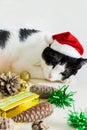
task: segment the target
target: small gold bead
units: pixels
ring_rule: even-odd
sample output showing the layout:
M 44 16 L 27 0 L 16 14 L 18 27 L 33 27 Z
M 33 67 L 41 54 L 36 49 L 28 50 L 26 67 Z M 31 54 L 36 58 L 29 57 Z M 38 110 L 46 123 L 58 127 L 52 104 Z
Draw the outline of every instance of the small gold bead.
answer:
M 20 78 L 25 81 L 28 82 L 30 79 L 30 75 L 28 71 L 24 71 L 20 73 Z

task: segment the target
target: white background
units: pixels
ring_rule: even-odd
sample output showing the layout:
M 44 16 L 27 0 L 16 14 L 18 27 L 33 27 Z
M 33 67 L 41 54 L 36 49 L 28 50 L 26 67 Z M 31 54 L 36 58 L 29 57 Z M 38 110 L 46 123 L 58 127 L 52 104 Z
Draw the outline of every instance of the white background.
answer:
M 71 32 L 77 37 L 84 47 L 85 51 L 83 57 L 87 58 L 87 0 L 0 0 L 0 28 L 8 28 L 27 27 L 32 27 L 38 29 L 42 29 L 40 30 L 47 31 L 53 33 L 60 33 L 65 31 L 69 31 Z M 82 109 L 87 107 L 87 103 L 85 102 L 85 98 L 87 98 L 86 94 L 87 88 L 86 83 L 87 85 L 87 65 L 85 65 L 79 72 L 77 76 L 76 75 L 77 81 L 77 85 L 70 88 L 72 89 L 78 93 L 76 97 L 76 106 Z M 73 129 L 69 127 L 68 126 L 66 123 L 65 116 L 65 112 L 63 109 L 63 111 L 59 109 L 60 110 L 55 110 L 54 115 L 52 115 L 52 117 L 46 120 L 51 124 L 51 130 L 69 130 Z M 18 129 L 24 130 L 25 126 L 20 128 L 15 128 L 15 130 Z M 26 130 L 28 130 L 28 127 L 26 127 Z M 55 116 L 55 120 L 54 122 L 54 118 Z M 55 115 L 58 114 L 58 116 Z

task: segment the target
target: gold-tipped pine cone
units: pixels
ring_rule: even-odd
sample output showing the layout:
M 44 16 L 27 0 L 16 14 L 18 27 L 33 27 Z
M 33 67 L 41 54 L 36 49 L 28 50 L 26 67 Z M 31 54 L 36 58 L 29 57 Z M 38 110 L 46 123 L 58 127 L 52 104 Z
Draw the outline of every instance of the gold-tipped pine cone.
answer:
M 48 130 L 49 126 L 41 120 L 39 120 L 37 121 L 32 123 L 32 130 Z
M 0 117 L 0 130 L 13 130 L 15 124 L 13 120 L 9 118 L 6 118 Z
M 5 96 L 13 95 L 17 94 L 20 90 L 21 89 L 20 80 L 20 76 L 14 73 L 8 72 L 9 73 L 4 73 L 0 74 L 0 92 Z

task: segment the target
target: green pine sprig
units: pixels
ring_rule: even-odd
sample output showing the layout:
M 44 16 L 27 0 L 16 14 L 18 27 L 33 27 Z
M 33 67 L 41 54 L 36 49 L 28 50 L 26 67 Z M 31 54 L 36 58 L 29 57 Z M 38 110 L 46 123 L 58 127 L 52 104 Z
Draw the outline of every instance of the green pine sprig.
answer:
M 68 117 L 67 121 L 69 125 L 75 128 L 77 128 L 77 130 L 87 130 L 87 112 L 78 112 L 74 111 L 73 113 L 73 111 L 69 111 L 68 116 Z
M 57 90 L 59 91 L 53 91 L 50 97 L 50 98 L 47 99 L 47 101 L 51 103 L 52 104 L 53 104 L 57 107 L 61 108 L 65 108 L 65 106 L 70 107 L 71 107 L 71 106 L 74 101 L 75 100 L 71 97 L 74 95 L 74 92 L 71 92 L 67 93 L 68 85 L 67 86 L 66 85 L 62 86 L 62 87 Z

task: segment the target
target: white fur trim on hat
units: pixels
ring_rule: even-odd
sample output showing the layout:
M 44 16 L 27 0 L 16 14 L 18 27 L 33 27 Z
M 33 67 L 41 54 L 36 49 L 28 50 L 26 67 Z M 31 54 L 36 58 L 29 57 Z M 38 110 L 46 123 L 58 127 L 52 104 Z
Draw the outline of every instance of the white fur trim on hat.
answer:
M 55 41 L 52 39 L 52 35 L 50 34 L 46 34 L 45 37 L 45 41 L 50 44 L 51 44 Z
M 51 44 L 51 48 L 54 50 L 66 55 L 72 57 L 76 58 L 80 58 L 81 56 L 78 52 L 77 50 L 70 46 L 65 44 L 62 44 L 58 43 L 55 39 L 53 44 Z

